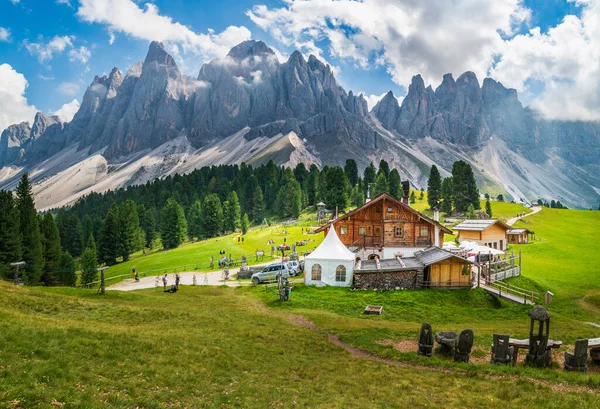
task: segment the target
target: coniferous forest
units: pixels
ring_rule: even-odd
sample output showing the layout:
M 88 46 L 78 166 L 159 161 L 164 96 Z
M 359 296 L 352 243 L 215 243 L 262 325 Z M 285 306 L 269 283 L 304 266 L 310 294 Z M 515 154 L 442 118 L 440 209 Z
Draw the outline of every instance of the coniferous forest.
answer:
M 92 193 L 78 200 L 74 205 L 40 214 L 36 211 L 30 181 L 25 173 L 15 193 L 0 190 L 0 275 L 10 280 L 15 272 L 11 263 L 23 261 L 22 276 L 26 284 L 73 285 L 77 282 L 76 271 L 81 271 L 80 282 L 84 284 L 97 280 L 97 267 L 128 260 L 132 253 L 159 245 L 166 249 L 178 247 L 185 241 L 213 237 L 240 229 L 245 233 L 250 224 L 261 224 L 265 218 L 297 218 L 305 208 L 324 202 L 329 209 L 337 209 L 339 213 L 363 204 L 368 193 L 373 197 L 385 191 L 399 200 L 403 196 L 400 173 L 382 159 L 377 168 L 372 162 L 361 175 L 354 159 L 348 159 L 343 167 L 307 167 L 301 163 L 294 168 L 278 167 L 271 160 L 265 165 L 254 167 L 245 164 L 204 167 L 185 175 L 174 175 L 143 184 L 103 193 Z M 444 212 L 465 211 L 469 203 L 479 207 L 478 192 L 470 165 L 458 161 L 453 168 L 453 176 L 442 180 L 436 168 L 432 168 L 429 186 L 429 200 L 432 207 L 441 207 Z

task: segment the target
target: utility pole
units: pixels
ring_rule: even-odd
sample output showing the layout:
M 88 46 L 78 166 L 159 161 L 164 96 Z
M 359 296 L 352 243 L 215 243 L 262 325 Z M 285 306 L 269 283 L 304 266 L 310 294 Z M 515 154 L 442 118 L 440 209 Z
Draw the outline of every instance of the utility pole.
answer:
M 105 270 L 106 270 L 110 267 L 106 266 L 105 267 L 101 267 L 97 269 L 100 271 L 101 278 L 100 283 L 100 294 L 105 294 Z
M 21 262 L 14 262 L 9 264 L 12 264 L 10 265 L 15 267 L 14 284 L 14 285 L 18 285 L 19 281 L 18 279 L 19 275 L 19 267 L 26 264 L 24 261 L 19 261 Z

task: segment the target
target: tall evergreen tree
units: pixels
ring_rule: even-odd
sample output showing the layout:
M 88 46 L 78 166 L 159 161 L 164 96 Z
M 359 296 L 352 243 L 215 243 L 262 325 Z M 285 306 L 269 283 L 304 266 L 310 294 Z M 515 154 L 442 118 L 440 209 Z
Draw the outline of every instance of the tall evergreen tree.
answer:
M 81 278 L 81 282 L 84 286 L 98 280 L 98 264 L 97 257 L 96 248 L 93 236 L 90 236 L 87 245 L 80 258 Z
M 386 180 L 389 178 L 390 168 L 388 162 L 383 159 L 381 159 L 379 164 L 379 168 L 377 174 L 377 175 L 382 174 L 385 176 Z
M 352 190 L 351 192 L 350 199 L 351 205 L 354 207 L 359 207 L 363 205 L 365 201 L 363 189 L 361 188 L 359 184 L 356 184 Z
M 465 182 L 466 180 L 468 203 L 472 204 L 475 210 L 481 209 L 479 189 L 478 189 L 472 168 L 470 165 L 466 164 L 464 172 Z
M 27 173 L 24 173 L 16 190 L 17 198 L 17 208 L 19 212 L 22 259 L 26 264 L 23 270 L 25 282 L 31 285 L 34 285 L 39 283 L 44 264 L 43 253 L 43 244 L 38 222 L 37 212 L 35 208 L 31 185 L 29 181 Z
M 369 186 L 375 182 L 376 175 L 377 171 L 375 167 L 372 162 L 371 162 L 364 172 L 363 178 L 365 193 L 366 194 L 372 186 Z M 371 199 L 373 196 L 372 194 Z
M 67 286 L 75 286 L 77 277 L 76 274 L 77 267 L 75 261 L 68 251 L 66 251 L 61 255 L 61 259 L 59 264 L 58 273 L 59 281 L 60 285 Z
M 383 172 L 378 174 L 376 178 L 374 188 L 373 186 L 372 193 L 373 197 L 375 197 L 380 194 L 386 192 L 388 192 L 389 188 L 387 180 L 384 173 Z
M 257 187 L 259 187 L 258 178 L 254 175 L 250 175 L 246 181 L 244 188 L 244 193 L 245 201 L 243 205 L 243 210 L 249 214 L 252 218 L 253 212 L 252 214 L 252 209 L 254 206 L 254 200 L 253 196 Z M 262 189 L 261 191 L 261 197 L 262 195 Z
M 88 240 L 90 235 L 94 235 L 94 227 L 92 219 L 89 214 L 85 214 L 81 220 L 83 234 L 82 235 L 82 239 L 83 243 L 87 243 Z
M 178 247 L 185 239 L 187 232 L 187 224 L 183 209 L 173 198 L 167 200 L 166 204 L 161 213 L 161 240 L 164 248 L 168 249 Z M 208 196 L 214 197 L 220 203 L 218 196 L 214 193 Z
M 347 159 L 345 163 L 344 170 L 350 186 L 354 187 L 358 182 L 359 175 L 358 168 L 356 161 L 353 159 Z
M 223 211 L 220 199 L 214 193 L 206 196 L 202 205 L 202 216 L 203 230 L 207 237 L 213 237 L 219 235 L 223 229 Z
M 470 202 L 469 189 L 469 181 L 467 180 L 466 169 L 468 165 L 463 161 L 456 161 L 453 165 L 452 173 L 453 193 L 453 198 L 455 210 L 458 212 L 466 212 Z
M 304 163 L 301 162 L 297 164 L 297 165 L 294 169 L 294 174 L 295 178 L 301 186 L 305 186 L 306 183 L 308 178 L 308 171 L 305 166 Z
M 262 219 L 265 208 L 263 194 L 260 186 L 256 186 L 252 196 L 252 207 L 249 213 L 253 221 L 257 224 Z
M 138 211 L 140 226 L 144 233 L 145 239 L 145 247 L 151 249 L 156 238 L 156 211 L 154 207 L 146 209 L 143 205 L 138 205 Z
M 339 213 L 344 213 L 348 203 L 348 180 L 342 168 L 338 166 L 334 166 L 321 173 L 325 173 L 323 189 L 321 191 L 321 200 L 326 204 L 329 209 L 337 209 Z
M 76 214 L 59 211 L 57 218 L 57 224 L 59 231 L 61 246 L 64 250 L 69 251 L 75 258 L 81 255 L 83 247 L 83 230 L 80 219 Z
M 41 280 L 45 285 L 50 286 L 58 284 L 59 278 L 56 272 L 58 270 L 62 254 L 59 232 L 52 214 L 48 213 L 43 217 L 40 227 L 43 243 L 45 265 Z
M 389 194 L 398 200 L 401 200 L 403 196 L 403 191 L 400 177 L 399 172 L 395 169 L 391 169 L 388 181 L 389 185 Z
M 297 218 L 300 216 L 302 210 L 301 195 L 301 190 L 297 190 L 294 194 L 291 199 L 291 213 L 292 217 Z
M 487 214 L 489 218 L 491 218 L 493 217 L 491 203 L 489 199 L 489 197 L 486 201 L 485 208 L 486 214 Z
M 119 233 L 120 229 L 119 225 L 120 221 L 119 212 L 119 208 L 117 204 L 113 203 L 108 212 L 103 222 L 100 235 L 98 249 L 100 261 L 109 266 L 115 264 L 119 253 Z
M 313 164 L 310 168 L 310 171 L 307 184 L 308 205 L 314 206 L 318 201 L 317 199 L 319 188 L 320 173 L 317 167 Z
M 7 278 L 14 278 L 14 271 L 11 263 L 21 261 L 21 240 L 19 214 L 13 195 L 10 191 L 0 191 L 0 276 Z
M 470 203 L 467 209 L 466 216 L 469 219 L 474 219 L 476 218 L 475 209 L 472 203 Z
M 453 201 L 452 196 L 453 192 L 452 177 L 448 177 L 443 179 L 441 187 L 441 195 L 440 193 L 441 201 L 441 211 L 445 213 L 450 214 L 453 208 Z
M 241 226 L 242 234 L 246 234 L 249 228 L 250 224 L 249 217 L 248 219 L 248 214 L 245 213 L 242 218 L 241 221 Z
M 200 201 L 196 200 L 192 205 L 188 213 L 187 222 L 187 231 L 189 239 L 200 238 L 202 235 L 202 209 Z
M 225 205 L 223 209 L 224 215 L 224 227 L 226 231 L 234 231 L 240 227 L 241 221 L 241 208 L 238 197 L 235 191 L 231 191 L 227 199 L 228 206 L 225 209 Z
M 416 198 L 415 191 L 413 190 L 410 191 L 409 200 L 410 204 L 412 204 L 416 203 Z
M 141 232 L 137 210 L 137 206 L 133 200 L 127 200 L 121 204 L 119 211 L 119 232 L 118 236 L 119 244 L 119 255 L 122 257 L 123 261 L 128 261 L 130 254 L 142 248 L 144 243 L 141 236 Z
M 434 164 L 431 168 L 428 181 L 428 203 L 431 209 L 438 208 L 440 207 L 441 195 L 441 187 L 442 183 L 441 176 L 436 166 Z

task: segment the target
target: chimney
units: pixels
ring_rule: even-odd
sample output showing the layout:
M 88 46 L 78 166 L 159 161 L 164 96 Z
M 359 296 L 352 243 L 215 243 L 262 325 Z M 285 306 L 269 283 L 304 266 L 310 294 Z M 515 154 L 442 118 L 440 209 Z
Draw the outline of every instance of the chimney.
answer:
M 434 242 L 436 247 L 440 247 L 439 236 L 440 236 L 439 219 L 439 210 L 436 206 L 433 210 L 434 210 L 434 221 L 438 223 L 435 224 L 434 232 L 435 236 L 434 238 Z
M 407 205 L 409 205 L 410 186 L 410 182 L 408 180 L 406 181 L 401 181 L 403 193 L 402 202 L 403 203 Z

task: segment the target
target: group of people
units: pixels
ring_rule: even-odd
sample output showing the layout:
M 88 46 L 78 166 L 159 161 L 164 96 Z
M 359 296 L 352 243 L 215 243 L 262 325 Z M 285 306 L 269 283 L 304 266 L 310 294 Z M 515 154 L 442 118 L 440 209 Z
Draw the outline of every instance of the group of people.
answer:
M 178 273 L 175 274 L 175 284 L 170 286 L 168 289 L 168 275 L 166 272 L 162 280 L 163 282 L 164 292 L 170 293 L 174 293 L 178 290 L 180 282 L 180 277 Z

